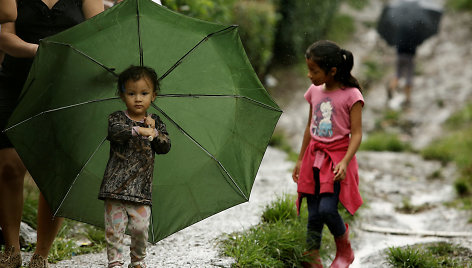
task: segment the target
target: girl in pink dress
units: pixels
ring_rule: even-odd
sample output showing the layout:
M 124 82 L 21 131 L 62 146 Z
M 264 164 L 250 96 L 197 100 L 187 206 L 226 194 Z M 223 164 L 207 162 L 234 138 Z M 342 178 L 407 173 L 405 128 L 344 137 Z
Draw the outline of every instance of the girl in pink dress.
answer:
M 309 119 L 305 129 L 304 136 L 298 160 L 292 174 L 292 178 L 297 184 L 297 189 L 299 196 L 297 203 L 298 210 L 303 197 L 307 199 L 308 216 L 307 233 L 307 238 L 309 262 L 304 263 L 304 267 L 322 267 L 319 251 L 321 244 L 321 236 L 324 225 L 328 227 L 336 242 L 336 256 L 330 267 L 348 267 L 354 261 L 354 256 L 349 239 L 349 227 L 344 222 L 338 211 L 338 201 L 342 204 L 350 214 L 354 214 L 363 202 L 359 192 L 358 167 L 355 154 L 361 142 L 362 136 L 362 110 L 364 102 L 359 83 L 351 74 L 353 63 L 353 56 L 351 52 L 343 49 L 331 41 L 318 41 L 308 48 L 305 56 L 308 69 L 308 78 L 313 82 L 305 94 L 305 98 L 310 104 Z

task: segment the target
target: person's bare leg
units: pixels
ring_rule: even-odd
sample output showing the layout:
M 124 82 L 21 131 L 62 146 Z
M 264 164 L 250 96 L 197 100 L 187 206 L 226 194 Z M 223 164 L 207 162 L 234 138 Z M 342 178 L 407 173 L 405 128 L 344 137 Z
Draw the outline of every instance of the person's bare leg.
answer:
M 6 148 L 4 149 L 0 149 L 0 224 L 1 225 L 6 246 L 14 246 L 14 253 L 20 252 L 19 235 L 23 207 L 23 188 L 26 169 L 14 148 Z
M 53 214 L 43 195 L 40 193 L 39 199 L 37 220 L 38 224 L 37 233 L 37 242 L 36 246 L 35 253 L 46 259 L 48 258 L 49 251 L 60 228 L 64 218 L 56 217 L 53 218 Z
M 411 103 L 411 92 L 412 86 L 410 85 L 406 85 L 404 91 L 405 89 L 405 96 L 406 96 L 405 100 L 405 104 L 408 105 Z
M 387 100 L 390 100 L 393 96 L 393 95 L 396 90 L 398 86 L 398 79 L 396 76 L 389 81 L 387 88 Z

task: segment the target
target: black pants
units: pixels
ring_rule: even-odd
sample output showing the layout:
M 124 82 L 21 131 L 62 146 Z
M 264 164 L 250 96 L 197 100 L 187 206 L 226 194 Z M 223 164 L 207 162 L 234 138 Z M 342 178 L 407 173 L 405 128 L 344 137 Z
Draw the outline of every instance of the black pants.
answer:
M 325 223 L 334 237 L 338 237 L 344 234 L 346 230 L 343 220 L 338 211 L 338 207 L 340 188 L 341 187 L 340 182 L 334 182 L 334 193 L 326 193 L 320 194 L 319 184 L 320 186 L 319 174 L 319 170 L 314 168 L 314 177 L 316 184 L 315 195 L 307 195 L 308 218 L 307 231 L 307 244 L 310 249 L 319 249 L 321 244 L 322 232 Z

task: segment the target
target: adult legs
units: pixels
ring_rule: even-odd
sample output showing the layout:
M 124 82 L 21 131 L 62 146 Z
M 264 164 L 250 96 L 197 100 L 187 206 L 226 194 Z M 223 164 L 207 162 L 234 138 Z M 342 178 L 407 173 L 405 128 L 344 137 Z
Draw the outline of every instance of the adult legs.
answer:
M 19 238 L 19 233 L 23 208 L 23 188 L 26 169 L 14 148 L 5 148 L 0 150 L 0 222 L 6 246 L 9 247 L 14 247 L 14 253 L 19 253 L 20 249 Z
M 60 228 L 64 218 L 54 217 L 52 212 L 43 195 L 40 192 L 39 199 L 37 221 L 38 224 L 37 229 L 37 241 L 36 248 L 34 253 L 41 256 L 45 259 L 48 257 L 49 251 Z
M 415 55 L 413 54 L 399 54 L 398 56 L 397 71 L 397 80 L 402 77 L 404 77 L 406 81 L 405 82 L 404 93 L 405 91 L 405 104 L 407 105 L 410 103 L 411 99 L 411 90 L 413 86 L 413 79 L 414 75 L 415 63 L 414 59 Z

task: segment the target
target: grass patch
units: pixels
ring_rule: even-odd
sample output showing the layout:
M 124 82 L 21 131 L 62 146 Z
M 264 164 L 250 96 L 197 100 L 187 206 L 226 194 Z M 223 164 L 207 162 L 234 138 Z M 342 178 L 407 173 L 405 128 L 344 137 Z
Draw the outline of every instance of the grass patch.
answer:
M 382 132 L 376 132 L 368 135 L 367 139 L 362 142 L 359 150 L 368 151 L 391 151 L 396 152 L 411 151 L 411 144 L 404 142 L 399 139 L 397 134 Z
M 385 74 L 385 68 L 383 68 L 379 62 L 371 59 L 367 59 L 362 62 L 362 68 L 363 70 L 362 74 L 363 88 L 370 88 L 373 83 L 380 81 Z
M 297 161 L 298 157 L 298 153 L 295 152 L 289 144 L 285 135 L 283 132 L 277 131 L 279 132 L 274 132 L 269 142 L 269 146 L 271 146 L 279 149 L 287 153 L 288 157 L 288 160 L 295 162 Z
M 67 219 L 65 219 L 57 236 L 51 248 L 48 260 L 51 263 L 56 263 L 59 261 L 66 259 L 70 259 L 72 256 L 84 254 L 100 252 L 106 248 L 105 238 L 105 234 L 103 230 L 99 228 L 83 223 Z M 24 191 L 24 204 L 22 220 L 33 228 L 37 230 L 37 209 L 38 205 L 39 191 L 31 177 L 27 176 L 25 180 Z M 22 248 L 23 251 L 34 251 L 35 245 L 31 245 L 25 248 Z M 83 245 L 76 243 L 80 240 L 91 241 Z
M 103 230 L 90 225 L 67 219 L 66 218 L 52 246 L 47 260 L 51 263 L 56 263 L 59 261 L 66 259 L 70 259 L 72 256 L 86 254 L 100 252 L 106 248 L 105 235 Z M 80 244 L 77 242 L 86 238 L 91 243 Z
M 422 205 L 414 205 L 412 204 L 410 199 L 408 198 L 404 198 L 402 201 L 402 205 L 395 208 L 396 211 L 406 214 L 414 214 L 428 210 L 432 208 L 432 206 L 431 205 L 427 203 Z
M 233 258 L 236 260 L 232 267 L 301 267 L 301 262 L 307 259 L 302 254 L 307 250 L 306 241 L 306 230 L 307 218 L 306 201 L 302 205 L 299 218 L 296 213 L 295 201 L 296 196 L 285 195 L 278 198 L 267 206 L 264 211 L 261 218 L 261 223 L 245 231 L 231 234 L 226 237 L 221 241 L 224 254 Z M 322 245 L 320 252 L 322 259 L 333 258 L 335 251 L 335 247 L 334 240 L 328 229 L 324 227 L 322 239 Z M 341 214 L 345 220 L 350 221 L 354 219 L 344 209 L 340 209 Z
M 469 261 L 472 256 L 472 252 L 466 248 L 443 242 L 437 242 L 435 243 L 419 244 L 402 248 L 392 247 L 388 249 L 387 258 L 387 263 L 392 267 L 404 267 L 427 268 L 431 268 L 448 267 L 452 268 L 467 267 Z
M 423 158 L 430 160 L 437 160 L 445 164 L 449 162 L 454 162 L 458 168 L 459 175 L 454 183 L 454 187 L 458 196 L 457 200 L 448 204 L 460 209 L 470 210 L 472 207 L 472 124 L 472 104 L 468 104 L 467 106 L 454 114 L 444 123 L 446 135 L 435 141 L 421 151 Z M 472 223 L 472 213 L 468 221 Z
M 472 104 L 469 104 L 462 110 L 451 116 L 445 123 L 446 129 L 449 133 L 442 138 L 435 141 L 421 151 L 423 158 L 430 160 L 437 160 L 443 163 L 454 162 L 458 167 L 460 174 L 459 178 L 455 181 L 454 186 L 459 196 L 465 200 L 469 199 L 472 200 Z

